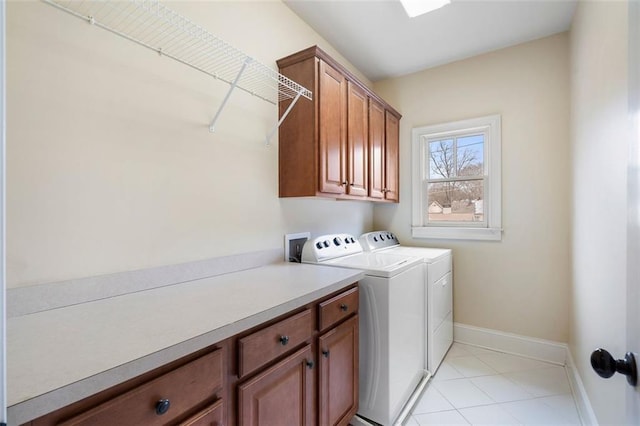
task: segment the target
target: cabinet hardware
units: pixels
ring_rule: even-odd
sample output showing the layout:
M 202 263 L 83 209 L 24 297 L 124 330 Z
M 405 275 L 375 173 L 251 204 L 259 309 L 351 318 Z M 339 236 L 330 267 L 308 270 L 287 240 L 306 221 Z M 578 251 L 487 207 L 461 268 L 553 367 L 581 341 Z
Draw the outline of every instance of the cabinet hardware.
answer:
M 328 350 L 322 350 L 322 355 L 326 358 L 328 358 L 330 354 L 330 351 Z
M 306 365 L 309 369 L 313 369 L 314 365 L 314 362 L 310 360 L 308 360 L 306 361 Z
M 170 403 L 169 399 L 161 399 L 156 403 L 155 407 L 155 411 L 157 415 L 164 415 L 169 409 L 171 404 Z
M 283 335 L 279 338 L 280 343 L 284 346 L 288 344 L 289 340 L 289 336 Z

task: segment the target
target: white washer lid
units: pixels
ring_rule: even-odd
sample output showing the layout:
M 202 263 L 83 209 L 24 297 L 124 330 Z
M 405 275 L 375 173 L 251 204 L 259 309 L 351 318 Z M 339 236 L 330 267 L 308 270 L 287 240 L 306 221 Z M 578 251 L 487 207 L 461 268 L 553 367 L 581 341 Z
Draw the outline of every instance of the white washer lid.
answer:
M 326 266 L 334 266 L 364 270 L 366 275 L 382 277 L 387 278 L 392 277 L 422 262 L 422 258 L 416 257 L 399 255 L 391 253 L 370 252 L 366 253 L 360 253 L 328 260 L 323 262 L 318 263 Z

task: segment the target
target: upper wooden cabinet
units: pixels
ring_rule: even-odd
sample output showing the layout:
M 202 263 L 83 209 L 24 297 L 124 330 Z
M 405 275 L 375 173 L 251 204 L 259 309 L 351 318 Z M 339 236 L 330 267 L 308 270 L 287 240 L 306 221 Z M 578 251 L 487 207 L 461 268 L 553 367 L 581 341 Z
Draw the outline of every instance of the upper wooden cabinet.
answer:
M 398 162 L 399 122 L 401 115 L 361 83 L 355 76 L 316 46 L 302 51 L 277 61 L 280 73 L 314 90 L 314 101 L 302 100 L 297 103 L 279 128 L 279 197 L 326 196 L 337 198 L 398 202 Z M 286 110 L 291 101 L 280 101 L 280 114 Z

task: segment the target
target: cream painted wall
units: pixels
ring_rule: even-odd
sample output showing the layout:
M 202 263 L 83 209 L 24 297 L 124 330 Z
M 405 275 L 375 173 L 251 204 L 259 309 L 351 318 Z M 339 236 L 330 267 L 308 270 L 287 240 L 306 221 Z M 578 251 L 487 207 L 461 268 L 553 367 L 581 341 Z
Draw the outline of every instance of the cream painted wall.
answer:
M 563 342 L 568 340 L 568 316 L 570 273 L 569 154 L 569 78 L 568 35 L 564 33 L 398 78 L 375 83 L 374 88 L 403 114 L 400 131 L 401 199 L 399 206 L 383 205 L 374 207 L 374 229 L 391 229 L 405 244 L 453 248 L 454 254 L 454 320 L 459 323 Z M 499 242 L 484 242 L 413 239 L 411 235 L 411 128 L 482 116 L 491 114 L 502 114 L 502 186 L 503 240 Z
M 626 381 L 623 376 L 617 375 L 608 380 L 601 379 L 591 370 L 589 356 L 596 347 L 603 347 L 619 358 L 630 348 L 626 348 L 626 174 L 628 141 L 630 136 L 630 124 L 628 120 L 627 27 L 627 1 L 614 2 L 578 2 L 571 31 L 572 118 L 571 116 L 573 177 L 572 241 L 573 259 L 573 273 L 571 329 L 569 343 L 572 354 L 596 415 L 600 424 L 625 424 L 624 406 Z
M 8 54 L 7 278 L 8 288 L 176 263 L 238 253 L 282 247 L 284 233 L 309 231 L 315 234 L 330 232 L 360 233 L 372 227 L 372 204 L 309 199 L 278 199 L 277 136 L 267 148 L 263 139 L 277 120 L 277 107 L 242 92 L 233 93 L 213 135 L 207 128 L 229 86 L 37 1 L 8 2 L 7 34 Z M 280 1 L 234 2 L 178 2 L 166 4 L 275 70 L 275 60 L 317 43 L 358 74 L 343 58 Z

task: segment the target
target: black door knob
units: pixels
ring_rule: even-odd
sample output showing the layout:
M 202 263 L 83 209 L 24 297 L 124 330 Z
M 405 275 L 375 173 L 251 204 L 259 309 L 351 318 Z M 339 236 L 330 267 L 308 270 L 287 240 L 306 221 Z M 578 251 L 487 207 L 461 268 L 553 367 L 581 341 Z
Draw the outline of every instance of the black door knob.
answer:
M 626 352 L 624 359 L 617 360 L 606 350 L 598 348 L 591 355 L 591 363 L 592 367 L 598 375 L 604 378 L 609 378 L 617 372 L 627 376 L 628 383 L 632 386 L 636 386 L 637 382 L 637 369 L 634 355 L 630 352 Z

